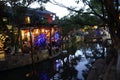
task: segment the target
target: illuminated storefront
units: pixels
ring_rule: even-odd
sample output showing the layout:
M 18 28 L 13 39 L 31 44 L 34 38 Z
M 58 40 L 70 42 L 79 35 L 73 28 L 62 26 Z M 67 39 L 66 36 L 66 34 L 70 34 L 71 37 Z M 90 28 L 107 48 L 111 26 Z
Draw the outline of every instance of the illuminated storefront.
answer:
M 5 59 L 5 49 L 7 49 L 8 45 L 7 48 L 5 44 L 6 42 L 6 38 L 7 40 L 8 36 L 4 34 L 0 34 L 0 61 L 4 61 Z
M 51 42 L 53 47 L 54 46 L 56 45 L 54 44 L 60 44 L 60 33 L 59 35 L 60 31 L 59 33 L 60 30 L 57 29 L 59 28 L 51 27 L 51 29 L 47 27 L 39 27 L 41 28 L 37 27 L 33 27 L 31 34 L 33 35 L 31 35 L 32 39 L 32 44 L 34 49 L 41 49 L 39 50 L 47 49 L 48 46 Z M 26 51 L 24 52 L 28 53 L 30 52 L 26 50 L 31 50 L 29 48 L 31 47 L 30 40 L 31 40 L 30 37 L 30 31 L 27 27 L 26 29 L 21 29 L 21 33 L 22 45 L 23 52 Z

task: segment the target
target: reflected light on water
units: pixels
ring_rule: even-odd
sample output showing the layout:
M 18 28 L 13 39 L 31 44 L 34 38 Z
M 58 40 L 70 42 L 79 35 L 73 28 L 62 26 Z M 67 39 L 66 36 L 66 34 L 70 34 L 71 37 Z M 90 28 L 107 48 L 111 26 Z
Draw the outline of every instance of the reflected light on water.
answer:
M 84 80 L 84 78 L 82 74 L 83 70 L 86 70 L 88 68 L 85 66 L 88 62 L 88 61 L 85 56 L 81 50 L 77 50 L 75 54 L 76 55 L 81 55 L 82 56 L 80 61 L 75 67 L 75 68 L 78 72 L 77 77 L 79 79 Z
M 77 50 L 75 53 L 75 55 L 77 58 L 80 54 L 81 57 L 85 57 L 85 56 L 81 50 Z

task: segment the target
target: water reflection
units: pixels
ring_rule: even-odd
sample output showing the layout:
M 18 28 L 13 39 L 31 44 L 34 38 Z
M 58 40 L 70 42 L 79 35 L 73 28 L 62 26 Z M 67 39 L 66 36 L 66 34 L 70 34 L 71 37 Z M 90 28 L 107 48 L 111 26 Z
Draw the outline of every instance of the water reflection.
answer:
M 53 59 L 47 60 L 43 62 L 38 63 L 40 64 L 35 64 L 35 72 L 33 72 L 31 67 L 26 67 L 19 69 L 12 70 L 8 72 L 5 72 L 1 74 L 0 79 L 2 76 L 3 80 L 17 80 L 15 79 L 19 80 L 86 80 L 86 79 L 91 68 L 96 59 L 101 58 L 103 54 L 102 47 L 98 45 L 93 48 L 88 47 L 85 49 L 76 50 L 75 54 L 74 55 L 72 54 L 67 55 L 69 56 L 65 56 L 63 57 L 64 54 L 63 53 L 61 58 L 61 56 Z M 8 75 L 7 79 L 6 76 L 6 75 Z M 14 77 L 17 76 L 16 78 Z M 34 77 L 33 75 L 34 73 Z M 25 76 L 25 79 L 24 78 Z
M 53 78 L 50 79 L 53 80 L 61 80 L 59 79 L 64 80 L 84 80 L 86 76 L 87 75 L 90 68 L 91 67 L 85 66 L 89 63 L 87 62 L 91 59 L 86 59 L 85 54 L 83 54 L 82 50 L 77 50 L 75 54 L 73 55 L 69 55 L 69 56 L 64 58 L 63 60 L 61 59 L 57 59 L 56 62 L 56 71 L 57 71 Z
M 84 76 L 82 75 L 86 75 L 84 74 L 88 71 L 88 67 L 87 69 L 86 65 L 88 62 L 88 61 L 82 51 L 78 51 L 80 52 L 82 57 L 81 58 L 80 62 L 75 66 L 75 69 L 78 71 L 77 78 L 81 80 L 84 80 Z
M 76 79 L 77 70 L 75 70 L 74 65 L 74 58 L 73 57 L 75 56 L 69 55 L 68 59 L 66 56 L 63 60 L 61 59 L 56 60 L 56 71 L 57 71 L 53 78 L 50 79 L 53 80 L 61 80 L 59 79 L 64 80 L 68 80 L 66 79 L 71 80 L 76 80 L 75 77 Z
M 41 67 L 44 66 L 42 70 L 38 69 L 37 71 L 39 71 L 38 76 L 39 79 L 37 80 L 86 80 L 86 79 L 91 68 L 96 59 L 101 58 L 103 54 L 102 47 L 99 45 L 95 45 L 97 46 L 93 48 L 89 48 L 85 49 L 85 52 L 83 49 L 77 50 L 76 51 L 74 55 L 72 54 L 69 55 L 63 58 L 60 57 L 59 59 L 59 57 L 54 60 L 48 61 L 48 63 L 44 63 L 44 65 L 37 65 Z
M 38 74 L 38 79 L 41 80 L 49 80 L 49 77 L 47 73 L 45 72 L 40 73 L 42 74 Z
M 97 44 L 95 48 L 94 49 L 88 48 L 84 51 L 82 49 L 75 51 L 77 52 L 73 55 L 69 55 L 69 56 L 64 58 L 63 60 L 61 59 L 55 60 L 57 61 L 56 66 L 57 64 L 56 69 L 57 72 L 52 79 L 53 80 L 86 80 L 86 79 L 91 68 L 96 59 L 101 58 L 102 58 L 102 55 L 104 55 L 103 50 L 103 48 L 99 45 Z

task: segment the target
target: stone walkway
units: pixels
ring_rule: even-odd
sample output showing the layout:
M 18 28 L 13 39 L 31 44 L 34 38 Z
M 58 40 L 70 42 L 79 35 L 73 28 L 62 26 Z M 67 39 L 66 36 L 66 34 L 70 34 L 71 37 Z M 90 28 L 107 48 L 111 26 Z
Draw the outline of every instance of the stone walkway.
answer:
M 94 64 L 93 65 L 93 66 L 88 75 L 87 80 L 98 80 L 103 76 L 102 73 L 103 75 L 106 67 L 106 63 L 104 59 L 99 59 L 97 60 L 96 60 Z
M 120 78 L 117 78 L 117 72 L 116 74 L 117 69 L 116 71 L 116 64 L 115 66 L 114 61 L 111 61 L 109 65 L 106 65 L 106 63 L 105 59 L 100 59 L 96 60 L 94 64 L 93 65 L 93 66 L 88 75 L 87 80 L 120 80 Z M 118 73 L 118 75 L 119 75 L 119 74 Z

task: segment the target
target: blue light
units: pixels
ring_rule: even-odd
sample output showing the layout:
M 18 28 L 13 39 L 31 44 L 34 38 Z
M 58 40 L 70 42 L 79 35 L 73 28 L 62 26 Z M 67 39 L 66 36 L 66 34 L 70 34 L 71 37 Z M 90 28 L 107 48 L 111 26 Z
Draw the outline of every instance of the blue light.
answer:
M 54 35 L 55 41 L 56 41 L 60 40 L 60 36 L 58 32 L 55 32 Z
M 42 73 L 38 74 L 39 80 L 50 80 L 47 73 L 44 71 Z
M 34 45 L 38 47 L 45 47 L 46 45 L 46 34 L 40 34 L 39 36 L 35 37 L 35 40 Z

